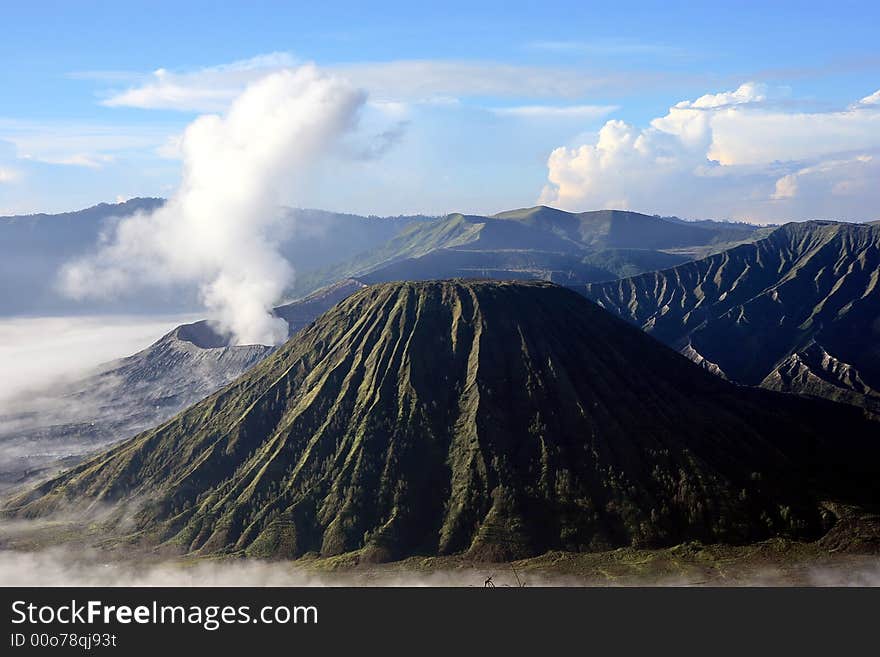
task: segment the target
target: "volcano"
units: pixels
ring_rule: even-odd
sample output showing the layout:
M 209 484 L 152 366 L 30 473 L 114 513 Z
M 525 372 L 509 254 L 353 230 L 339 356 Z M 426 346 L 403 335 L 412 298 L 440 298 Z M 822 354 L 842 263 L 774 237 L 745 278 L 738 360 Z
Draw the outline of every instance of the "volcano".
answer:
M 386 560 L 422 555 L 465 553 L 476 559 L 511 559 L 552 550 L 592 551 L 622 546 L 654 547 L 691 541 L 743 543 L 775 536 L 816 539 L 833 526 L 837 507 L 877 506 L 880 468 L 878 426 L 851 406 L 736 385 L 717 377 L 571 290 L 551 284 L 453 280 L 380 284 L 362 289 L 332 308 L 245 375 L 157 428 L 137 436 L 7 503 L 7 515 L 36 518 L 75 505 L 139 501 L 139 510 L 125 525 L 144 542 L 189 553 L 291 558 L 359 552 L 363 559 Z

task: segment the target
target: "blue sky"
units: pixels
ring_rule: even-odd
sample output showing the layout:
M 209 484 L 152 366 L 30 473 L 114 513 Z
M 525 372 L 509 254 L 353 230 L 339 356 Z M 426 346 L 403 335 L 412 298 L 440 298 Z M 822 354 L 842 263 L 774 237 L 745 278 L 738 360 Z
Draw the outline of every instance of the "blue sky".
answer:
M 849 219 L 878 219 L 879 103 L 870 99 L 880 88 L 880 51 L 876 31 L 880 16 L 877 3 L 677 3 L 436 3 L 271 3 L 162 3 L 34 2 L 3 4 L 5 33 L 0 45 L 0 214 L 68 210 L 122 197 L 172 194 L 181 169 L 172 144 L 198 114 L 221 111 L 247 83 L 272 70 L 310 62 L 365 89 L 370 100 L 348 142 L 303 174 L 310 182 L 290 203 L 363 213 L 490 212 L 542 202 L 578 210 L 615 205 L 649 212 L 768 221 L 821 215 Z M 690 108 L 669 112 L 685 100 Z

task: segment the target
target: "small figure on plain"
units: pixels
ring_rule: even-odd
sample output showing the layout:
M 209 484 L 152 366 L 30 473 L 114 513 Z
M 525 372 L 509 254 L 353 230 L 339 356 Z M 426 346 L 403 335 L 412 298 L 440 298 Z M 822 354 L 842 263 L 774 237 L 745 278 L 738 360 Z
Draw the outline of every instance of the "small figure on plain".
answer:
M 490 576 L 485 580 L 484 584 L 484 588 L 495 588 L 495 585 L 492 580 L 492 576 Z

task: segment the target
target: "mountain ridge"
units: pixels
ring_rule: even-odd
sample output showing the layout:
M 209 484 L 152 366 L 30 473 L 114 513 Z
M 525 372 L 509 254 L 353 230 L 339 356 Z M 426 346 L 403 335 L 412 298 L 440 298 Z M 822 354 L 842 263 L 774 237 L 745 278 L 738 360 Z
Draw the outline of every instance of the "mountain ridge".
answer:
M 47 391 L 53 405 L 47 410 L 43 399 L 33 408 L 27 399 L 21 400 L 15 411 L 0 414 L 0 455 L 13 452 L 16 458 L 0 459 L 0 489 L 18 484 L 62 463 L 67 466 L 82 460 L 83 454 L 106 446 L 153 427 L 231 382 L 274 351 L 275 347 L 263 345 L 230 345 L 230 339 L 205 319 L 178 326 L 139 352 L 98 366 L 92 372 Z M 295 334 L 336 303 L 364 285 L 358 281 L 347 279 L 297 301 L 274 308 L 275 314 L 287 322 L 289 335 Z
M 7 505 L 7 514 L 36 518 L 75 503 L 109 504 L 136 499 L 144 504 L 130 525 L 144 541 L 185 552 L 294 558 L 315 552 L 325 556 L 356 551 L 366 560 L 398 559 L 415 554 L 467 553 L 475 558 L 506 559 L 557 549 L 596 550 L 623 545 L 667 545 L 684 540 L 739 542 L 775 536 L 819 537 L 835 520 L 823 500 L 876 502 L 877 445 L 871 424 L 850 407 L 731 385 L 699 368 L 570 290 L 548 283 L 452 281 L 374 285 L 339 303 L 243 377 L 165 423 L 78 466 Z
M 135 198 L 122 203 L 102 203 L 87 209 L 61 214 L 41 214 L 0 217 L 0 279 L 13 282 L 0 290 L 0 315 L 45 315 L 97 313 L 108 314 L 123 312 L 129 314 L 195 312 L 203 309 L 197 284 L 183 283 L 167 288 L 141 288 L 124 292 L 114 299 L 71 299 L 63 295 L 57 286 L 59 273 L 65 264 L 94 252 L 103 235 L 110 234 L 118 223 L 134 213 L 153 211 L 165 202 L 160 198 Z M 276 245 L 281 255 L 295 266 L 298 275 L 347 260 L 367 249 L 377 248 L 409 225 L 432 222 L 434 218 L 422 216 L 370 217 L 299 208 L 282 208 L 283 213 L 266 238 Z M 326 285 L 322 285 L 278 302 L 293 301 Z
M 841 364 L 822 373 L 818 369 L 811 374 L 824 380 L 851 401 L 860 397 L 863 405 L 873 410 L 880 409 L 873 399 L 880 388 L 880 303 L 880 226 L 826 221 L 787 223 L 762 239 L 695 261 L 617 281 L 585 285 L 585 294 L 605 308 L 639 326 L 664 343 L 716 364 L 729 379 L 754 386 L 766 380 L 769 387 L 798 391 L 797 378 L 773 372 L 779 367 L 791 367 L 787 360 L 799 353 L 799 368 L 818 361 L 807 353 L 814 344 Z M 867 385 L 861 392 L 848 383 L 858 379 Z M 824 395 L 836 398 L 831 389 L 826 387 Z
M 377 282 L 483 276 L 507 280 L 548 280 L 570 285 L 613 279 L 688 261 L 697 253 L 720 248 L 731 240 L 738 242 L 751 239 L 761 231 L 758 227 L 742 224 L 722 224 L 702 225 L 698 223 L 668 221 L 659 217 L 625 211 L 609 210 L 573 213 L 544 206 L 536 206 L 487 216 L 452 213 L 430 224 L 412 224 L 380 247 L 334 267 L 302 277 L 294 288 L 302 294 L 339 278 L 352 277 Z

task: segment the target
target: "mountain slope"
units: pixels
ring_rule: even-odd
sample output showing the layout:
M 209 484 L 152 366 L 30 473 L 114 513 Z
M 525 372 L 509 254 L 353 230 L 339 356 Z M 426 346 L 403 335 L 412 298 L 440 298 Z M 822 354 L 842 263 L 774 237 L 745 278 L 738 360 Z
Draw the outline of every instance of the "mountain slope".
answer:
M 622 211 L 601 211 L 576 214 L 542 206 L 488 216 L 452 214 L 438 221 L 411 225 L 380 247 L 363 253 L 347 262 L 299 278 L 296 289 L 305 292 L 341 278 L 354 277 L 375 282 L 478 276 L 500 279 L 537 279 L 576 284 L 613 279 L 675 265 L 690 260 L 689 250 L 719 247 L 723 243 L 753 239 L 757 227 L 741 224 L 673 222 L 657 217 Z
M 56 289 L 58 270 L 66 262 L 94 249 L 101 233 L 120 218 L 142 211 L 153 211 L 165 202 L 157 198 L 134 198 L 123 203 L 113 204 L 104 203 L 79 211 L 52 215 L 38 214 L 0 217 L 0 279 L 5 283 L 0 289 L 0 315 L 74 313 L 82 313 L 83 303 L 64 298 Z M 170 312 L 190 309 L 193 305 L 190 299 L 168 299 L 157 296 L 141 296 L 137 305 L 124 307 L 126 311 L 142 312 L 159 309 Z M 105 302 L 92 304 L 90 311 L 103 311 L 114 305 Z
M 155 426 L 234 380 L 274 351 L 273 347 L 262 345 L 230 346 L 228 338 L 216 332 L 206 320 L 179 326 L 148 347 L 133 355 L 102 365 L 89 375 L 50 391 L 35 404 L 28 399 L 22 400 L 16 413 L 0 415 L 0 488 L 22 481 L 61 461 L 69 465 L 80 460 L 87 453 Z M 331 307 L 363 286 L 359 281 L 348 280 L 321 290 L 299 301 L 276 308 L 274 312 L 288 323 L 289 335 L 294 335 Z
M 328 556 L 360 549 L 365 560 L 465 551 L 480 558 L 508 558 L 554 549 L 589 550 L 621 545 L 664 545 L 690 539 L 739 542 L 777 535 L 819 536 L 832 521 L 821 500 L 877 503 L 878 452 L 874 426 L 849 407 L 734 386 L 706 372 L 569 290 L 548 284 L 450 281 L 377 285 L 360 291 L 339 304 L 239 380 L 156 429 L 136 437 L 11 502 L 6 512 L 19 517 L 36 517 L 75 503 L 139 500 L 145 503 L 133 522 L 142 539 L 198 553 L 237 552 L 260 556 L 297 557 L 314 551 Z
M 570 213 L 543 206 L 498 213 L 493 218 L 503 219 L 541 228 L 587 246 L 603 248 L 668 249 L 699 246 L 745 240 L 758 228 L 749 224 L 670 221 L 660 217 L 619 210 L 604 210 L 579 213 Z
M 753 385 L 764 383 L 769 387 L 856 402 L 875 411 L 880 407 L 880 225 L 807 222 L 785 225 L 759 241 L 665 270 L 614 282 L 586 285 L 586 295 L 607 309 L 643 328 L 656 338 L 696 359 L 712 362 L 731 380 Z
M 120 204 L 102 204 L 80 211 L 54 215 L 35 215 L 0 217 L 0 280 L 11 283 L 0 288 L 0 315 L 117 312 L 143 313 L 150 312 L 195 312 L 202 308 L 196 286 L 180 284 L 170 289 L 139 289 L 118 299 L 94 300 L 74 300 L 64 297 L 57 288 L 59 270 L 65 263 L 94 251 L 102 234 L 112 230 L 121 219 L 138 212 L 149 212 L 161 206 L 165 200 L 157 198 L 135 198 Z M 432 223 L 435 218 L 421 216 L 371 217 L 304 209 L 287 209 L 269 237 L 278 247 L 281 254 L 294 265 L 298 276 L 347 261 L 363 251 L 379 247 L 409 226 Z

